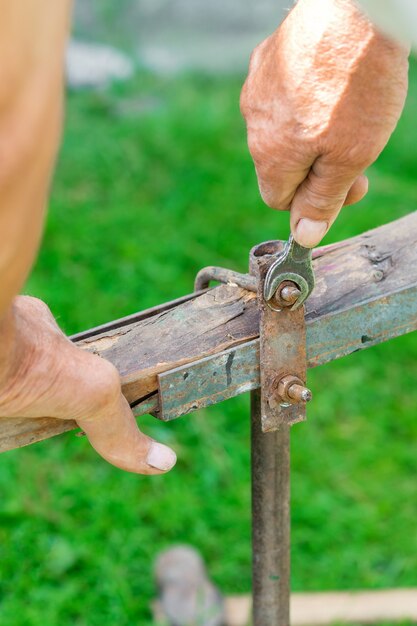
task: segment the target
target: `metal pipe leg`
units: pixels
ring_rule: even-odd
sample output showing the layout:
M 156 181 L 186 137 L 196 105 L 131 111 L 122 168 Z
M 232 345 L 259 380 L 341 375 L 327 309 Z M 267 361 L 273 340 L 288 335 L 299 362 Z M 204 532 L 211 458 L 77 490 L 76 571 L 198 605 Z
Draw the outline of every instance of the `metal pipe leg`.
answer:
M 282 426 L 280 431 L 264 434 L 261 429 L 260 400 L 260 389 L 251 393 L 251 435 L 252 457 L 252 539 L 253 561 L 253 626 L 289 626 L 290 584 L 290 426 Z

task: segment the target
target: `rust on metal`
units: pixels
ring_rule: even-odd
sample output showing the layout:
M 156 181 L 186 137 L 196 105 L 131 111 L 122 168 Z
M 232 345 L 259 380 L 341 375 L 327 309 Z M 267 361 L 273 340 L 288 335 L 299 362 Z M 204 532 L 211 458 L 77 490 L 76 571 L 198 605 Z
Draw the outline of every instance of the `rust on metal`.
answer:
M 226 268 L 212 266 L 208 266 L 199 271 L 196 277 L 194 287 L 196 291 L 207 289 L 211 281 L 214 281 L 226 284 L 235 285 L 253 292 L 257 292 L 257 283 L 255 277 L 248 274 L 242 274 Z
M 305 404 L 312 398 L 311 393 L 305 386 L 307 368 L 306 349 L 306 327 L 303 303 L 314 287 L 314 275 L 311 263 L 311 251 L 302 248 L 291 238 L 284 246 L 282 242 L 269 242 L 256 247 L 251 251 L 250 268 L 258 283 L 258 303 L 260 310 L 260 376 L 261 390 L 252 391 L 252 531 L 253 553 L 253 626 L 290 626 L 290 426 L 305 419 Z
M 299 308 L 306 300 L 314 289 L 315 281 L 314 273 L 312 265 L 312 249 L 301 246 L 290 234 L 289 240 L 284 245 L 282 252 L 275 256 L 273 262 L 269 265 L 268 270 L 264 279 L 264 290 L 263 294 L 264 298 L 271 308 L 277 310 L 274 300 L 275 295 L 285 281 L 291 281 L 295 283 L 299 290 L 299 295 L 296 301 L 292 305 L 292 310 Z
M 159 418 L 164 421 L 172 420 L 196 410 L 225 400 L 241 393 L 247 392 L 259 387 L 259 379 L 254 377 L 253 381 L 249 380 L 254 366 L 259 366 L 259 353 L 255 348 L 255 358 L 251 362 L 247 357 L 247 352 L 234 347 L 225 351 L 213 362 L 210 357 L 158 374 L 158 383 L 160 406 Z M 254 349 L 251 342 L 249 349 Z
M 312 393 L 304 384 L 299 378 L 293 375 L 287 375 L 278 382 L 277 391 L 277 395 L 281 402 L 287 402 L 293 404 L 312 401 Z
M 263 434 L 261 427 L 261 407 L 260 390 L 254 390 L 251 395 L 252 488 L 252 541 L 253 561 L 252 565 L 253 609 L 253 626 L 289 626 L 290 620 L 290 426 L 283 425 L 279 431 Z
M 276 292 L 274 298 L 274 302 L 279 308 L 290 307 L 297 301 L 301 294 L 299 289 L 296 284 L 291 281 L 285 281 Z
M 279 256 L 282 252 L 283 246 L 282 242 L 273 241 L 255 247 L 251 252 L 250 262 L 251 270 L 258 277 L 258 302 L 260 310 L 260 365 L 261 399 L 261 415 L 262 431 L 267 432 L 278 430 L 284 425 L 291 425 L 306 419 L 305 402 L 285 401 L 277 397 L 278 383 L 285 377 L 289 375 L 297 377 L 304 386 L 307 371 L 306 358 L 306 332 L 303 305 L 295 309 L 287 307 L 278 310 L 271 307 L 264 297 L 265 278 Z M 279 283 L 276 289 L 282 288 Z

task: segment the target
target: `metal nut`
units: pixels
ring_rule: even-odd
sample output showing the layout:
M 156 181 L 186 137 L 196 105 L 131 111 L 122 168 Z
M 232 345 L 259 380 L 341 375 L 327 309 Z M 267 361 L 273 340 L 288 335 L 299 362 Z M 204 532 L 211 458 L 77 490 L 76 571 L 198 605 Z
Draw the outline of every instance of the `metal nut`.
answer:
M 296 375 L 288 375 L 280 379 L 277 388 L 277 393 L 281 400 L 286 403 L 293 404 L 306 403 L 312 400 L 312 393 Z
M 290 281 L 284 281 L 278 288 L 273 298 L 274 304 L 279 306 L 283 308 L 292 306 L 298 299 L 301 293 L 300 289 L 298 287 L 294 282 Z

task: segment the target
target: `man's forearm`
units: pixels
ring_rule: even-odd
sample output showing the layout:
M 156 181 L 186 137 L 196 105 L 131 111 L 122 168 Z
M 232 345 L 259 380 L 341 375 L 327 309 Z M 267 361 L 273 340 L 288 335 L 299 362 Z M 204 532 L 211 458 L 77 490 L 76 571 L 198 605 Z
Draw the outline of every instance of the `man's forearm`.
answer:
M 62 114 L 63 64 L 71 1 L 39 0 L 26 0 L 22 2 L 12 2 L 0 0 L 2 18 L 0 22 L 0 65 L 2 76 L 0 93 L 0 317 L 4 314 L 26 279 L 36 255 L 41 235 L 48 190 L 59 140 Z

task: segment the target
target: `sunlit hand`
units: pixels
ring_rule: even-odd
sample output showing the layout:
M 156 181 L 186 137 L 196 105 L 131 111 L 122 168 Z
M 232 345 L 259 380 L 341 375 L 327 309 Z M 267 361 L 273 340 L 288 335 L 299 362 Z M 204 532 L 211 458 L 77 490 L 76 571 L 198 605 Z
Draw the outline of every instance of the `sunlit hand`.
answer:
M 291 228 L 296 240 L 309 248 L 319 243 L 344 205 L 356 203 L 367 193 L 368 181 L 363 172 L 377 157 L 386 144 L 401 114 L 407 90 L 408 50 L 379 33 L 351 0 L 300 0 L 277 31 L 255 49 L 251 59 L 249 74 L 242 91 L 241 108 L 247 124 L 249 148 L 255 163 L 261 193 L 265 202 L 272 208 L 291 211 Z
M 12 307 L 0 326 L 0 417 L 13 417 L 74 419 L 86 433 L 91 444 L 102 457 L 117 467 L 132 472 L 144 474 L 157 474 L 171 469 L 176 460 L 175 453 L 169 448 L 150 439 L 139 430 L 128 403 L 122 394 L 118 371 L 104 359 L 79 349 L 67 339 L 58 327 L 47 306 L 41 301 L 34 298 L 20 296 L 15 299 Z

